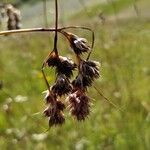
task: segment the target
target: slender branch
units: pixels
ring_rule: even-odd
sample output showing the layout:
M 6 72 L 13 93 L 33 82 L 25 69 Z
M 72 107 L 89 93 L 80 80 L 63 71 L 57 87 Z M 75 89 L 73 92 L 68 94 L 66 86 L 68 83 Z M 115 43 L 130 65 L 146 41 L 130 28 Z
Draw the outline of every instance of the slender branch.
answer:
M 93 30 L 89 28 L 81 26 L 67 26 L 69 27 L 56 28 L 58 29 L 50 28 L 36 28 L 22 29 L 16 30 L 4 31 L 0 32 L 0 35 L 7 35 L 14 34 L 23 33 L 27 33 L 31 32 L 29 33 L 35 32 L 57 32 L 56 31 L 62 34 L 66 37 L 63 31 L 63 30 L 73 28 L 82 29 L 87 30 L 92 32 L 92 41 L 91 50 L 89 54 L 88 55 L 86 60 L 88 60 L 92 52 L 92 50 L 94 46 L 95 39 L 95 35 Z M 57 54 L 57 33 L 56 33 L 55 38 L 54 45 L 54 49 Z
M 58 27 L 58 2 L 59 1 L 55 0 L 55 32 L 54 45 L 54 49 L 57 55 L 58 51 L 57 50 L 57 44 L 58 36 L 57 32 L 59 31 L 57 31 Z
M 28 29 L 22 29 L 16 30 L 2 31 L 1 30 L 0 35 L 7 35 L 21 33 L 35 32 L 53 32 L 56 30 L 52 28 L 30 28 Z M 60 29 L 59 30 L 60 32 Z
M 24 33 L 28 33 L 31 32 L 29 33 L 36 32 L 54 32 L 57 30 L 53 28 L 30 28 L 28 29 L 22 29 L 16 30 L 2 31 L 1 30 L 0 35 L 8 35 L 13 34 Z M 95 38 L 94 31 L 89 28 L 81 26 L 70 26 L 66 27 L 58 28 L 57 31 L 58 32 L 64 35 L 65 34 L 61 31 L 63 30 L 73 28 L 78 28 L 88 30 L 92 32 L 92 43 L 91 48 L 95 47 L 94 46 L 94 42 Z
M 44 68 L 43 65 L 41 70 L 44 78 L 44 80 L 48 89 L 49 93 L 51 93 L 50 88 L 50 86 L 47 80 L 46 76 L 44 72 Z
M 100 90 L 101 89 L 98 89 L 95 85 L 94 87 L 95 89 L 101 97 L 102 97 L 113 106 L 120 111 L 122 112 L 124 111 L 120 108 L 106 97 L 104 96 Z
M 86 60 L 88 61 L 90 57 L 93 50 L 95 40 L 95 36 L 93 30 L 92 33 L 93 31 L 92 36 L 92 43 L 91 50 L 88 55 Z

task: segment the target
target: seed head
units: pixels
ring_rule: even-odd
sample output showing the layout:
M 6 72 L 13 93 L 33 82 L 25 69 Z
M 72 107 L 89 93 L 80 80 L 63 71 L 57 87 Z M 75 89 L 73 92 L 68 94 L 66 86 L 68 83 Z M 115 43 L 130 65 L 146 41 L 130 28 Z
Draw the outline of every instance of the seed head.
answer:
M 59 96 L 60 96 L 70 93 L 72 89 L 72 87 L 69 80 L 64 74 L 61 74 L 57 76 L 56 82 L 52 87 L 52 89 L 53 93 L 54 93 Z
M 46 95 L 44 99 L 45 99 L 47 104 L 52 104 L 53 105 L 57 99 L 55 94 L 54 93 L 53 94 L 51 90 L 49 93 L 49 90 L 43 92 L 47 94 Z
M 62 102 L 57 100 L 55 104 L 56 105 L 51 105 L 44 110 L 44 115 L 47 117 L 49 117 L 49 126 L 58 125 L 62 125 L 65 121 L 65 120 L 64 116 L 63 111 L 65 108 L 65 106 Z
M 65 121 L 64 114 L 61 112 L 55 112 L 55 114 L 49 118 L 49 125 L 50 127 L 56 125 L 54 126 L 58 125 L 62 125 Z
M 75 91 L 79 89 L 86 90 L 88 86 L 89 88 L 91 86 L 93 81 L 90 77 L 86 76 L 81 75 L 83 74 L 77 74 L 79 75 L 75 78 L 76 79 L 72 81 L 73 89 L 73 91 Z
M 56 69 L 57 74 L 64 74 L 65 76 L 70 78 L 73 74 L 73 70 L 76 68 L 76 64 L 70 59 L 69 59 L 66 57 L 59 56 L 59 62 L 56 68 Z
M 50 67 L 54 67 L 59 66 L 57 65 L 61 62 L 60 61 L 59 57 L 53 50 L 49 55 L 46 61 L 46 64 Z
M 90 101 L 89 97 L 87 97 L 83 91 L 77 91 L 73 93 L 69 96 L 69 101 L 70 105 L 69 106 L 71 114 L 75 117 L 78 121 L 85 120 L 85 118 L 89 115 L 90 111 L 90 104 L 89 99 Z
M 75 79 L 75 80 L 72 81 L 72 83 L 74 91 L 78 90 L 79 89 L 83 89 L 84 85 L 83 84 L 83 77 L 80 73 Z
M 74 34 L 66 32 L 67 33 L 65 33 L 69 40 L 71 48 L 73 49 L 75 53 L 79 55 L 85 52 L 87 52 L 91 49 L 89 45 L 88 44 L 87 40 L 85 38 L 81 38 Z
M 94 61 L 82 61 L 80 65 L 80 69 L 82 73 L 83 76 L 86 77 L 91 78 L 89 79 L 93 80 L 99 77 L 99 63 Z

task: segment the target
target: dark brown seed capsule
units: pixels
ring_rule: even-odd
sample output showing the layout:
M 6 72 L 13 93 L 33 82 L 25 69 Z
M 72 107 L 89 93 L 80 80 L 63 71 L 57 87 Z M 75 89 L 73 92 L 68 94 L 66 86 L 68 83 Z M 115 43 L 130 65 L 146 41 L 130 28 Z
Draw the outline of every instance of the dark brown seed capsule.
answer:
M 75 53 L 79 55 L 85 52 L 87 52 L 91 49 L 89 45 L 88 44 L 87 40 L 85 38 L 81 38 L 74 34 L 68 32 L 64 32 L 64 33 L 68 39 L 70 43 L 71 48 L 73 49 Z
M 98 67 L 99 63 L 98 62 L 92 61 L 82 61 L 80 65 L 80 69 L 83 76 L 86 77 L 91 78 L 91 80 L 93 80 L 99 77 L 99 65 Z
M 60 61 L 59 62 L 56 68 L 56 73 L 59 74 L 64 74 L 65 76 L 70 78 L 73 74 L 73 70 L 76 68 L 76 64 L 72 61 L 70 60 L 72 59 L 69 59 L 66 57 L 59 56 Z
M 85 118 L 89 115 L 90 111 L 90 101 L 89 97 L 86 96 L 84 92 L 80 91 L 77 91 L 75 92 L 69 96 L 69 100 L 70 106 L 69 104 L 71 114 L 75 117 L 76 117 L 76 118 L 78 121 L 85 120 Z
M 62 125 L 65 121 L 64 114 L 60 112 L 58 113 L 57 111 L 54 115 L 49 118 L 49 124 L 50 128 L 52 126 Z
M 60 96 L 70 93 L 72 89 L 72 87 L 69 80 L 64 74 L 61 74 L 57 76 L 56 82 L 52 87 L 52 89 L 53 93 L 54 93 L 59 96 Z
M 46 64 L 50 67 L 57 67 L 60 62 L 59 56 L 53 51 L 49 54 L 49 55 L 46 61 Z

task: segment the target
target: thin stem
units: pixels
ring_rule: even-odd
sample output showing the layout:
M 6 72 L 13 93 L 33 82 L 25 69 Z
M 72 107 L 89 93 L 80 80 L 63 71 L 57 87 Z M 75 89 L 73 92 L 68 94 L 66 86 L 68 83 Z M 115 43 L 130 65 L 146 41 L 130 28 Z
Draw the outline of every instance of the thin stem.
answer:
M 22 29 L 16 30 L 2 31 L 1 30 L 0 35 L 7 35 L 14 34 L 23 33 L 27 33 L 32 32 L 30 33 L 35 32 L 54 32 L 57 30 L 53 28 L 30 28 L 28 29 Z M 92 32 L 92 44 L 91 46 L 92 50 L 94 46 L 95 34 L 94 36 L 94 31 L 91 29 L 86 27 L 80 26 L 68 26 L 70 27 L 66 27 L 58 28 L 57 31 L 58 32 L 62 34 L 66 37 L 64 34 L 63 30 L 73 28 L 78 28 L 88 30 Z
M 58 34 L 57 35 L 58 30 L 57 32 L 58 26 L 58 2 L 59 1 L 55 0 L 55 32 L 54 45 L 54 49 L 57 55 L 57 52 L 58 54 L 57 48 Z
M 124 111 L 120 108 L 106 97 L 105 97 L 101 91 L 100 92 L 100 88 L 99 90 L 95 85 L 94 87 L 95 89 L 101 97 L 102 97 L 113 106 L 120 111 L 122 112 Z
M 52 28 L 29 28 L 29 29 L 9 30 L 9 31 L 2 31 L 0 32 L 0 35 L 10 35 L 10 34 L 17 34 L 17 33 L 28 33 L 28 32 L 54 32 L 56 30 Z M 59 30 L 61 30 L 59 29 Z M 59 31 L 59 32 L 61 32 Z
M 44 78 L 44 80 L 48 89 L 49 93 L 51 93 L 50 88 L 50 86 L 47 80 L 46 76 L 44 72 L 44 63 L 41 70 Z

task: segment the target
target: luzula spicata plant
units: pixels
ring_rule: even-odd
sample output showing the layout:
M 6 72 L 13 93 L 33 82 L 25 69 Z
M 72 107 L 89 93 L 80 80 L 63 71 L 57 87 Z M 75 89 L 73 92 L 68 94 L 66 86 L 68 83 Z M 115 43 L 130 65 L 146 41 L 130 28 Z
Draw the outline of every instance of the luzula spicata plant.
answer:
M 93 81 L 99 77 L 99 63 L 95 61 L 89 60 L 94 44 L 94 32 L 90 28 L 74 26 L 58 28 L 58 7 L 57 0 L 55 0 L 56 19 L 55 24 L 55 29 L 47 28 L 22 29 L 18 30 L 6 31 L 0 32 L 0 35 L 6 34 L 5 35 L 14 33 L 33 32 L 55 32 L 54 41 L 54 45 L 53 49 L 46 58 L 43 63 L 42 67 L 42 71 L 45 82 L 47 86 L 46 94 L 45 99 L 47 107 L 44 111 L 44 115 L 49 118 L 49 126 L 62 125 L 65 121 L 64 113 L 63 112 L 66 107 L 66 103 L 62 100 L 62 96 L 65 96 L 69 108 L 72 116 L 74 116 L 78 121 L 85 120 L 88 116 L 90 112 L 90 99 L 87 94 L 87 90 L 93 83 Z M 70 47 L 71 47 L 76 58 L 76 62 L 74 62 L 70 59 L 59 55 L 59 51 L 57 47 L 58 33 L 62 34 L 66 38 L 69 43 Z M 81 29 L 88 30 L 92 33 L 92 46 L 89 45 L 87 40 L 72 33 L 66 31 L 66 29 L 70 29 L 72 28 L 77 28 Z M 46 78 L 44 71 L 44 67 L 55 68 L 56 75 L 55 83 L 50 86 Z M 73 75 L 74 69 L 78 71 L 77 76 L 71 82 L 71 78 Z M 83 59 L 82 56 L 85 53 L 87 53 L 87 59 Z
M 79 27 L 67 27 L 60 30 L 60 33 L 64 35 L 67 39 L 76 57 L 76 62 L 74 62 L 70 59 L 66 57 L 60 56 L 58 52 L 57 46 L 58 20 L 58 9 L 57 0 L 55 0 L 56 12 L 55 34 L 54 41 L 54 47 L 52 51 L 45 60 L 43 64 L 42 69 L 43 75 L 47 85 L 48 91 L 47 89 L 45 99 L 48 106 L 44 111 L 45 116 L 49 118 L 49 126 L 58 125 L 62 125 L 65 121 L 65 120 L 63 112 L 65 108 L 65 104 L 64 103 L 61 99 L 62 96 L 67 96 L 67 103 L 68 101 L 70 111 L 72 116 L 74 116 L 78 121 L 83 120 L 89 115 L 90 111 L 90 99 L 87 95 L 86 92 L 88 87 L 92 85 L 92 83 L 95 79 L 99 77 L 99 63 L 94 61 L 90 61 L 89 59 L 91 51 L 93 47 L 92 43 L 92 47 L 90 47 L 86 39 L 79 37 L 73 33 L 67 32 L 63 29 L 74 28 L 81 28 Z M 55 83 L 49 87 L 49 83 L 48 83 L 45 75 L 43 69 L 48 66 L 49 67 L 53 67 L 55 68 L 56 76 Z M 73 72 L 76 68 L 78 70 L 78 74 L 76 78 L 72 81 L 70 79 L 73 74 Z M 84 53 L 89 53 L 87 58 L 86 60 L 82 59 L 81 54 L 83 54 Z M 83 29 L 87 29 L 91 31 L 93 30 L 86 28 L 83 27 Z M 94 34 L 92 34 L 93 39 L 93 43 L 94 43 Z

